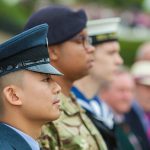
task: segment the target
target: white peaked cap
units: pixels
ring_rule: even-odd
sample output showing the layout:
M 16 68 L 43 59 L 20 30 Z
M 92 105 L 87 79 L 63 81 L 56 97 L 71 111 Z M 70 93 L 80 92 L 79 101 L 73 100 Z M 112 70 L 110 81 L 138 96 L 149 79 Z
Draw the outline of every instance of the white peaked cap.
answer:
M 103 34 L 108 33 L 112 33 L 117 32 L 119 23 L 120 23 L 121 19 L 118 17 L 114 17 L 116 18 L 109 18 L 94 20 L 89 20 L 87 24 L 88 35 L 89 33 L 90 37 L 92 35 Z
M 132 67 L 131 68 L 131 72 L 133 76 L 135 78 L 135 82 L 136 81 L 141 84 L 145 85 L 150 86 L 150 61 L 140 61 L 135 63 L 134 63 Z

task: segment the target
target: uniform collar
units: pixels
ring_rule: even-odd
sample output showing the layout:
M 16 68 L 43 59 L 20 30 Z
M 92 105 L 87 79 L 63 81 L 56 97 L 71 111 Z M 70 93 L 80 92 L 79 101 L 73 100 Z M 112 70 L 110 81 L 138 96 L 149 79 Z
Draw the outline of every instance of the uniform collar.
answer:
M 61 108 L 64 112 L 65 113 L 70 116 L 74 115 L 80 112 L 80 111 L 84 111 L 78 104 L 76 101 L 76 98 L 74 94 L 72 93 L 70 93 L 70 96 L 66 96 L 62 93 L 60 94 L 61 104 Z

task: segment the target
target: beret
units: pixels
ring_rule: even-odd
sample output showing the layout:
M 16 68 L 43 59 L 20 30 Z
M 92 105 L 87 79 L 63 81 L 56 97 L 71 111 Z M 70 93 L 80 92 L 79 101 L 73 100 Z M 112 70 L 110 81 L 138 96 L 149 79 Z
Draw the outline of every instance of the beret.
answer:
M 25 69 L 37 72 L 52 74 L 56 74 L 60 75 L 61 73 L 52 66 L 50 65 L 48 51 L 47 43 L 47 39 L 48 25 L 46 24 L 41 24 L 19 34 L 11 38 L 5 42 L 1 44 L 0 45 L 0 76 L 13 72 L 18 70 Z
M 48 44 L 51 45 L 58 44 L 66 41 L 72 38 L 86 27 L 87 19 L 87 17 L 84 11 L 85 10 L 81 10 L 75 11 L 65 6 L 59 5 L 51 5 L 47 7 L 40 10 L 36 12 L 30 17 L 25 26 L 24 29 L 25 30 L 35 26 L 39 24 L 46 23 L 49 25 L 48 38 Z
M 92 39 L 92 44 L 95 45 L 110 41 L 116 41 L 118 39 L 117 34 L 118 27 L 120 20 L 120 18 L 107 18 L 103 19 L 93 20 L 88 21 L 87 26 L 88 33 L 89 35 Z

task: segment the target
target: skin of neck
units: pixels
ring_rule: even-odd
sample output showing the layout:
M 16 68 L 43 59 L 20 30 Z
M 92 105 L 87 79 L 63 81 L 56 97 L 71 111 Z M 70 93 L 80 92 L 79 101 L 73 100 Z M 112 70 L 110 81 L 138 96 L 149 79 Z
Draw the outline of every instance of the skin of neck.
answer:
M 74 82 L 74 86 L 78 88 L 86 97 L 86 98 L 90 99 L 94 97 L 97 93 L 98 92 L 100 87 L 100 83 L 95 80 L 89 75 L 86 76 Z

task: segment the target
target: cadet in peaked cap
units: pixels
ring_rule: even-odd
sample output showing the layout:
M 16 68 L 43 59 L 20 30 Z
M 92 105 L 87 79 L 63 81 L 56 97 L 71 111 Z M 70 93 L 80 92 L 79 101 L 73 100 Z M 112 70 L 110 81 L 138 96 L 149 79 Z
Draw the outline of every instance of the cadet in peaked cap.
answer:
M 47 43 L 47 38 L 48 24 L 43 24 L 30 29 L 15 36 L 4 43 L 0 45 L 0 150 L 11 150 L 15 148 L 17 150 L 30 150 L 35 149 L 39 150 L 39 146 L 36 140 L 40 134 L 41 126 L 46 123 L 54 120 L 58 118 L 60 114 L 59 105 L 59 100 L 57 97 L 60 92 L 61 88 L 56 82 L 52 80 L 51 75 L 61 75 L 61 73 L 50 64 L 49 59 Z
M 22 33 L 16 36 L 11 39 L 0 45 L 0 76 L 4 75 L 8 73 L 16 71 L 22 69 L 30 70 L 32 71 L 44 73 L 59 75 L 61 75 L 61 73 L 52 66 L 49 63 L 48 49 L 47 38 L 46 39 L 48 29 L 48 25 L 44 24 L 42 25 L 40 25 Z
M 100 134 L 84 112 L 80 111 L 80 108 L 77 103 L 75 97 L 70 93 L 70 89 L 74 81 L 82 77 L 87 74 L 89 69 L 93 66 L 93 59 L 94 47 L 90 44 L 90 40 L 87 34 L 86 28 L 87 20 L 87 16 L 83 10 L 73 10 L 67 7 L 59 5 L 51 5 L 40 10 L 34 13 L 29 19 L 25 27 L 27 29 L 41 23 L 45 23 L 49 24 L 50 28 L 48 33 L 49 51 L 50 56 L 52 64 L 60 70 L 63 74 L 65 75 L 61 78 L 55 76 L 55 80 L 60 84 L 62 88 L 62 92 L 60 96 L 62 103 L 61 107 L 62 113 L 61 117 L 55 122 L 51 124 L 47 124 L 43 126 L 42 135 L 39 139 L 43 149 L 51 149 L 55 150 L 59 149 L 63 149 L 94 150 L 106 150 L 106 147 L 102 138 Z
M 119 54 L 119 45 L 118 41 L 117 34 L 118 25 L 120 18 L 106 18 L 108 19 L 104 19 L 92 20 L 88 21 L 87 26 L 88 35 L 92 38 L 92 43 L 95 47 L 94 59 L 94 63 L 93 67 L 89 69 L 89 75 L 79 80 L 74 83 L 74 87 L 72 89 L 73 93 L 77 96 L 77 100 L 86 111 L 87 114 L 95 125 L 99 131 L 102 135 L 106 143 L 109 150 L 114 150 L 117 148 L 116 137 L 115 139 L 114 128 L 113 115 L 108 105 L 103 101 L 102 101 L 98 95 L 99 94 L 99 90 L 101 90 L 101 86 L 104 81 L 111 81 L 115 75 L 115 73 L 117 70 L 119 65 L 123 63 L 122 59 Z M 84 84 L 87 83 L 89 84 Z

